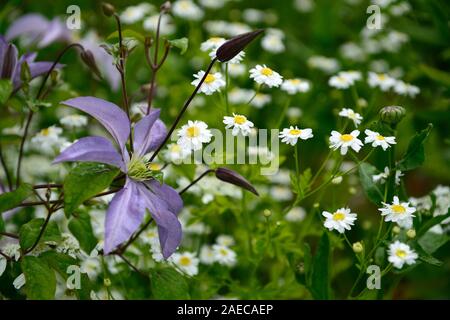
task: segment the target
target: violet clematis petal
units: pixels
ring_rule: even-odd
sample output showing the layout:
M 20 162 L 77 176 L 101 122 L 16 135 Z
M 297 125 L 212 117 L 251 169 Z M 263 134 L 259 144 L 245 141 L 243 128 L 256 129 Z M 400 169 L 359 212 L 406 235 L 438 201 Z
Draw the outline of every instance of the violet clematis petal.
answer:
M 0 36 L 0 74 L 3 67 L 4 59 L 8 45 L 8 44 L 3 36 Z
M 47 30 L 41 33 L 41 37 L 39 41 L 38 46 L 41 48 L 45 47 L 58 40 L 69 41 L 71 37 L 71 33 L 63 22 L 59 18 L 55 18 L 50 21 Z
M 107 210 L 105 221 L 105 230 L 104 253 L 107 254 L 114 250 L 119 245 L 129 239 L 131 236 L 138 228 L 142 222 L 145 212 L 145 202 L 146 197 L 143 193 L 146 191 L 141 189 L 141 184 L 130 179 L 127 179 L 124 188 L 117 193 L 113 198 Z
M 168 208 L 172 213 L 176 215 L 180 212 L 183 207 L 183 201 L 179 194 L 176 190 L 169 186 L 165 184 L 161 184 L 158 180 L 152 180 L 146 182 L 147 187 L 160 199 L 166 203 Z
M 67 148 L 54 159 L 53 164 L 64 162 L 72 162 L 76 161 L 87 162 L 98 162 L 108 164 L 119 168 L 124 172 L 126 172 L 126 167 L 124 161 L 111 142 L 107 139 L 103 137 L 92 136 L 79 139 L 79 140 Z
M 150 134 L 152 138 L 150 145 L 147 151 L 148 152 L 154 150 L 156 150 L 164 140 L 167 134 L 167 130 L 165 125 L 159 118 L 154 124 L 151 130 Z
M 153 126 L 155 122 L 158 118 L 160 114 L 160 110 L 154 109 L 150 114 L 144 117 L 138 122 L 136 124 L 134 128 L 134 144 L 133 142 L 134 151 L 138 156 L 142 156 L 147 153 L 153 139 L 153 137 L 151 133 Z
M 18 37 L 23 35 L 27 35 L 32 41 L 33 37 L 35 42 L 40 34 L 48 29 L 49 25 L 49 21 L 43 16 L 39 14 L 32 14 L 34 13 L 24 15 L 14 21 L 11 25 L 6 32 L 5 36 L 7 40 L 11 40 Z
M 130 122 L 126 113 L 113 103 L 94 97 L 79 97 L 60 102 L 63 104 L 77 109 L 87 113 L 99 121 L 109 132 L 120 147 L 121 153 L 126 154 L 125 144 L 130 134 Z

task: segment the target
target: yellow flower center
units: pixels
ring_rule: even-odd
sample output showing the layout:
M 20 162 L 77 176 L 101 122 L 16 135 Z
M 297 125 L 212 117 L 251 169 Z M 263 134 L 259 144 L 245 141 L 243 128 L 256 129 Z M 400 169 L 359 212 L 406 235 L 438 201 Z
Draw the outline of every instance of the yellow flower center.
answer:
M 349 134 L 345 134 L 341 136 L 341 140 L 345 142 L 348 142 L 353 140 L 353 136 Z
M 228 251 L 224 249 L 220 249 L 220 254 L 223 256 L 227 256 L 228 255 Z
M 406 209 L 401 205 L 392 205 L 391 208 L 394 213 L 402 214 L 406 212 Z
M 234 115 L 234 121 L 235 123 L 240 125 L 244 124 L 247 120 L 248 119 L 244 116 L 240 115 L 236 115 L 235 117 Z
M 50 132 L 51 131 L 47 128 L 42 130 L 41 129 L 41 134 L 44 136 L 48 136 Z
M 171 146 L 171 151 L 177 153 L 175 152 L 179 152 L 181 151 L 181 147 L 177 144 L 175 144 Z
M 187 136 L 190 138 L 194 138 L 199 136 L 200 132 L 199 128 L 195 126 L 190 126 L 192 127 L 187 128 Z
M 292 79 L 291 82 L 293 84 L 300 84 L 301 82 L 301 80 L 299 79 Z
M 185 256 L 184 256 L 180 258 L 179 262 L 181 266 L 187 266 L 191 265 L 191 259 L 189 257 Z
M 210 38 L 210 41 L 214 43 L 218 43 L 222 41 L 222 38 L 218 37 L 214 37 Z
M 298 129 L 291 129 L 290 131 L 289 129 L 289 134 L 296 136 L 301 134 L 302 131 Z
M 273 70 L 269 68 L 265 67 L 266 68 L 261 69 L 261 74 L 267 76 L 271 76 L 273 74 Z
M 401 258 L 405 258 L 407 254 L 406 251 L 400 249 L 396 251 L 396 255 Z
M 150 163 L 147 165 L 148 169 L 149 169 L 153 171 L 160 171 L 162 169 L 162 165 L 158 163 Z
M 378 79 L 382 81 L 386 80 L 387 78 L 385 74 L 379 74 L 378 76 L 377 74 Z
M 343 221 L 345 218 L 345 214 L 341 212 L 337 212 L 333 214 L 333 219 L 336 221 Z
M 385 137 L 381 135 L 377 135 L 376 138 L 376 139 L 381 141 L 385 140 Z
M 215 80 L 215 76 L 211 74 L 208 74 L 205 79 L 204 82 L 208 84 L 214 82 Z

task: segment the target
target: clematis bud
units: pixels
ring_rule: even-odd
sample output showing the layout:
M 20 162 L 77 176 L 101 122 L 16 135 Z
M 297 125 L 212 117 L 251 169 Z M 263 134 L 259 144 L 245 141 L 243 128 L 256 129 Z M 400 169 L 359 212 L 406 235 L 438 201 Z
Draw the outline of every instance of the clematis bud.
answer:
M 99 77 L 101 78 L 101 74 L 97 66 L 94 56 L 90 50 L 83 50 L 80 55 L 85 64 L 89 67 L 89 69 L 93 72 Z
M 2 79 L 6 79 L 11 78 L 17 63 L 17 49 L 11 44 L 9 44 L 5 52 L 4 53 L 3 65 L 0 71 L 0 78 Z
M 239 35 L 227 41 L 217 49 L 216 53 L 217 59 L 221 62 L 226 62 L 234 58 L 238 54 L 252 41 L 265 30 L 260 29 L 255 31 L 250 32 Z
M 253 193 L 258 196 L 260 196 L 259 195 L 255 188 L 243 177 L 237 173 L 229 169 L 221 167 L 216 170 L 215 169 L 215 174 L 218 179 L 231 184 L 238 186 L 247 190 Z
M 380 117 L 382 121 L 388 124 L 395 125 L 399 123 L 404 117 L 406 113 L 406 111 L 403 107 L 399 106 L 388 106 L 383 108 L 382 108 L 379 113 Z
M 103 1 L 101 5 L 102 7 L 103 13 L 108 17 L 110 17 L 115 14 L 116 11 L 114 6 L 111 4 L 104 2 Z

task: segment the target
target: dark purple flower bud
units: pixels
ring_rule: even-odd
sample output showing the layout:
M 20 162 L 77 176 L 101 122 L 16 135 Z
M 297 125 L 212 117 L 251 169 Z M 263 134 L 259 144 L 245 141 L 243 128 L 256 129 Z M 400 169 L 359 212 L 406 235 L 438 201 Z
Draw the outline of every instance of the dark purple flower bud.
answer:
M 252 41 L 265 30 L 260 29 L 255 31 L 250 32 L 239 35 L 229 40 L 222 45 L 218 48 L 216 53 L 217 59 L 221 62 L 226 62 L 234 58 L 238 54 Z
M 11 78 L 16 66 L 17 62 L 17 50 L 12 44 L 8 44 L 4 57 L 2 70 L 1 71 L 0 78 L 5 79 Z
M 237 173 L 232 170 L 225 168 L 221 167 L 216 170 L 215 169 L 215 174 L 218 179 L 245 189 L 253 193 L 258 196 L 260 196 L 259 195 L 255 188 L 243 177 Z
M 115 14 L 116 11 L 114 6 L 111 4 L 104 2 L 103 1 L 101 5 L 102 7 L 103 13 L 108 17 L 110 17 Z
M 95 73 L 97 76 L 101 78 L 101 74 L 96 63 L 93 53 L 89 50 L 83 50 L 80 55 L 85 64 L 89 67 L 91 71 Z

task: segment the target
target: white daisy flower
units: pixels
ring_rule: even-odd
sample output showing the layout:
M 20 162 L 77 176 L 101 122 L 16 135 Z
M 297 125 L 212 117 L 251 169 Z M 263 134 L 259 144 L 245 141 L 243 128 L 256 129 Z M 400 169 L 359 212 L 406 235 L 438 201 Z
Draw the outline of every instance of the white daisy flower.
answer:
M 77 128 L 86 126 L 88 122 L 88 118 L 86 116 L 75 114 L 71 115 L 70 115 L 63 117 L 60 121 L 60 123 L 64 126 L 68 128 Z
M 306 215 L 306 212 L 304 208 L 300 207 L 293 207 L 292 209 L 288 211 L 284 218 L 286 221 L 293 222 L 298 222 L 303 221 Z
M 200 262 L 206 265 L 210 265 L 214 263 L 215 261 L 215 255 L 210 245 L 204 245 L 201 247 L 199 259 L 200 257 Z
M 14 279 L 13 284 L 13 285 L 17 291 L 18 290 L 24 286 L 26 282 L 26 279 L 24 273 L 21 273 L 18 277 Z
M 341 208 L 336 211 L 332 213 L 325 211 L 322 212 L 322 214 L 326 219 L 324 223 L 324 226 L 331 231 L 336 229 L 339 233 L 343 233 L 347 230 L 351 230 L 351 226 L 354 225 L 354 222 L 357 218 L 357 214 L 351 213 L 351 209 L 347 208 Z
M 176 28 L 172 18 L 170 15 L 163 15 L 161 16 L 160 25 L 160 34 L 163 35 L 168 35 L 173 34 L 176 30 Z M 143 23 L 143 28 L 148 31 L 153 31 L 154 33 L 157 29 L 159 14 L 156 14 L 145 19 Z
M 392 204 L 383 203 L 384 207 L 378 210 L 380 211 L 382 216 L 385 216 L 385 221 L 388 222 L 390 221 L 398 223 L 405 222 L 405 221 L 409 222 L 414 216 L 413 213 L 417 210 L 413 207 L 409 207 L 409 202 L 400 202 L 398 197 L 394 196 Z
M 198 268 L 199 260 L 194 253 L 188 252 L 184 252 L 182 253 L 174 253 L 169 259 L 169 261 L 175 265 L 176 267 L 189 276 L 194 276 L 198 274 Z
M 353 121 L 353 122 L 356 128 L 360 124 L 363 119 L 363 118 L 360 114 L 355 112 L 351 109 L 347 108 L 343 108 L 339 113 L 339 116 L 347 118 Z
M 256 65 L 255 68 L 250 69 L 250 77 L 252 80 L 253 78 L 256 83 L 260 84 L 264 84 L 268 86 L 269 87 L 278 87 L 281 85 L 282 81 L 282 77 L 280 74 L 269 68 L 265 65 L 261 66 L 262 65 Z
M 159 242 L 159 237 L 158 232 L 156 228 L 149 228 L 143 232 L 141 237 L 139 238 L 141 239 L 143 243 L 151 245 L 151 246 Z
M 393 136 L 386 137 L 381 135 L 377 132 L 372 131 L 366 128 L 365 133 L 367 135 L 365 138 L 365 143 L 367 144 L 371 143 L 372 147 L 376 147 L 381 146 L 385 152 L 391 145 L 396 144 L 395 137 Z
M 301 79 L 296 78 L 294 79 L 288 79 L 284 80 L 281 86 L 281 89 L 287 92 L 288 94 L 292 95 L 296 94 L 300 92 L 308 92 L 310 89 L 310 84 L 308 81 Z
M 219 235 L 216 239 L 216 243 L 223 246 L 229 247 L 234 245 L 235 243 L 235 241 L 233 237 L 229 235 Z
M 338 75 L 348 79 L 353 82 L 356 81 L 358 81 L 362 79 L 362 73 L 359 71 L 353 70 L 350 70 L 346 71 L 342 71 L 338 73 Z
M 241 76 L 245 74 L 247 69 L 245 65 L 243 64 L 229 63 L 228 66 L 228 72 L 231 77 L 237 77 Z
M 221 46 L 222 44 L 226 42 L 226 39 L 221 37 L 212 37 L 202 43 L 200 49 L 205 52 L 208 51 L 214 50 Z
M 207 94 L 205 95 L 210 95 L 217 91 L 220 91 L 220 88 L 225 86 L 226 84 L 224 80 L 222 79 L 222 75 L 219 73 L 209 73 L 206 77 L 199 90 L 201 92 Z M 194 75 L 195 80 L 190 83 L 194 86 L 198 85 L 205 74 L 205 72 L 203 71 L 199 71 L 198 73 Z
M 271 102 L 272 99 L 270 95 L 261 93 L 257 93 L 254 97 L 250 104 L 252 106 L 259 109 Z
M 285 51 L 285 46 L 283 42 L 283 34 L 273 33 L 275 32 L 270 32 L 263 36 L 263 37 L 261 41 L 261 45 L 263 49 L 271 53 L 277 54 Z
M 400 95 L 407 96 L 414 98 L 418 93 L 419 95 L 420 91 L 419 87 L 406 83 L 400 80 L 397 80 L 395 85 L 394 88 L 394 92 L 395 92 Z
M 353 85 L 354 81 L 347 77 L 345 77 L 341 75 L 337 75 L 333 76 L 329 79 L 328 84 L 332 87 L 339 89 L 346 89 Z
M 388 168 L 387 165 L 384 169 L 384 172 L 379 173 L 381 174 L 373 175 L 372 178 L 373 182 L 377 183 L 384 184 L 388 178 L 390 174 L 389 166 Z
M 330 148 L 336 150 L 340 148 L 341 155 L 345 155 L 347 152 L 349 147 L 352 148 L 355 152 L 359 152 L 359 151 L 363 145 L 362 141 L 357 138 L 361 132 L 358 130 L 354 130 L 349 134 L 342 134 L 338 132 L 333 130 L 329 139 L 330 143 Z
M 172 162 L 177 163 L 189 156 L 191 154 L 191 150 L 182 148 L 180 145 L 174 143 L 167 145 L 167 149 L 165 153 L 165 157 L 166 157 L 168 161 Z
M 293 195 L 291 190 L 289 187 L 281 186 L 274 186 L 272 187 L 271 187 L 269 192 L 272 198 L 276 199 L 279 201 L 288 201 L 292 199 L 293 197 Z
M 322 56 L 313 56 L 309 58 L 307 62 L 308 66 L 314 69 L 318 69 L 328 74 L 332 74 L 336 72 L 340 67 L 339 62 L 335 59 Z
M 33 137 L 32 137 L 31 141 L 32 147 L 39 151 L 47 154 L 51 154 L 53 152 L 60 149 L 60 148 L 66 141 L 66 139 L 60 136 L 63 131 L 60 127 L 52 126 L 45 129 L 43 129 Z
M 405 265 L 403 264 L 411 265 L 416 263 L 418 256 L 416 252 L 410 248 L 410 246 L 397 240 L 389 246 L 388 255 L 389 253 L 388 261 L 393 264 L 395 268 L 400 269 Z
M 298 129 L 297 125 L 295 127 L 291 126 L 288 128 L 283 129 L 281 133 L 279 133 L 279 137 L 282 139 L 281 141 L 291 145 L 294 146 L 297 142 L 299 138 L 303 140 L 305 140 L 309 139 L 313 137 L 312 131 L 313 130 L 309 128 L 305 129 Z
M 222 8 L 225 4 L 227 0 L 199 0 L 199 3 L 204 7 L 212 9 L 217 9 Z
M 142 3 L 142 4 L 134 6 L 130 6 L 125 9 L 120 16 L 120 19 L 122 23 L 127 24 L 132 24 L 141 20 L 145 17 L 146 14 L 150 12 L 153 8 L 153 6 L 147 3 Z
M 393 87 L 394 87 L 397 82 L 398 81 L 394 78 L 388 75 L 383 73 L 379 73 L 369 72 L 368 77 L 368 83 L 370 87 L 378 87 L 383 91 L 387 91 Z
M 179 130 L 177 134 L 179 138 L 177 142 L 182 148 L 190 150 L 198 150 L 202 148 L 202 143 L 210 143 L 212 135 L 206 123 L 202 121 L 193 121 L 189 120 L 187 125 L 182 126 Z
M 229 102 L 233 104 L 242 104 L 246 103 L 252 98 L 255 93 L 253 90 L 247 89 L 237 88 L 233 88 L 228 94 Z M 240 65 L 235 65 L 238 66 Z
M 193 1 L 189 0 L 178 0 L 171 4 L 172 5 L 171 9 L 174 15 L 184 19 L 189 20 L 197 21 L 201 19 L 203 17 L 204 13 L 202 9 L 196 5 Z
M 232 250 L 226 246 L 216 244 L 212 246 L 214 257 L 215 262 L 219 263 L 219 264 L 231 267 L 235 265 L 237 261 L 236 253 Z
M 236 136 L 240 133 L 244 136 L 248 136 L 250 132 L 252 127 L 254 126 L 253 122 L 249 121 L 244 115 L 241 115 L 233 113 L 233 117 L 227 116 L 225 116 L 223 122 L 226 126 L 226 129 L 231 129 L 232 127 L 232 136 Z

